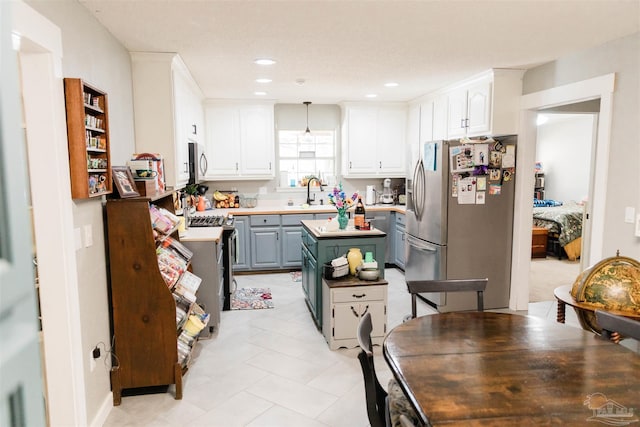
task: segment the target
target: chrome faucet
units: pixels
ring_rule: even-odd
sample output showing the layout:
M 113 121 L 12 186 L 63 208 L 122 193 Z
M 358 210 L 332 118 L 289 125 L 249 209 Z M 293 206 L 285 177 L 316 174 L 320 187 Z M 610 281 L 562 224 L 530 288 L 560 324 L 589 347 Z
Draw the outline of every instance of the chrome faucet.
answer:
M 308 179 L 307 184 L 307 196 L 306 203 L 310 205 L 312 203 L 311 202 L 315 201 L 315 193 L 313 199 L 310 196 L 310 186 L 311 182 L 315 180 L 316 181 L 320 184 L 320 191 L 324 191 L 322 183 L 320 179 L 316 177 L 312 177 Z

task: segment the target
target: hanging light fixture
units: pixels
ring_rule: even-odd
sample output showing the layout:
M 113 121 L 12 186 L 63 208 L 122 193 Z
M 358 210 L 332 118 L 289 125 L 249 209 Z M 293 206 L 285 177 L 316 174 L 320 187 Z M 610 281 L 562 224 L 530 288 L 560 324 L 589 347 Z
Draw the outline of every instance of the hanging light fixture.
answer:
M 313 102 L 306 101 L 302 103 L 305 105 L 306 105 L 307 113 L 306 111 L 307 117 L 307 124 L 305 132 L 305 138 L 310 138 L 311 136 L 311 132 L 309 128 L 309 105 Z

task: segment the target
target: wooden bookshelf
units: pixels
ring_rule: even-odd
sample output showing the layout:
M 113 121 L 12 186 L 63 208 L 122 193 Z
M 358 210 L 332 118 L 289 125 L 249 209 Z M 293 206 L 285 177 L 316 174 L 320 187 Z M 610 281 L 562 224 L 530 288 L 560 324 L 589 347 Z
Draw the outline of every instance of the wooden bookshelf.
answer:
M 182 361 L 179 356 L 178 343 L 181 327 L 176 318 L 176 306 L 181 304 L 163 278 L 158 263 L 156 248 L 159 239 L 155 237 L 149 214 L 150 204 L 161 207 L 173 213 L 173 191 L 148 197 L 120 199 L 108 199 L 106 203 L 112 325 L 114 355 L 112 361 L 111 377 L 114 405 L 120 405 L 122 390 L 175 384 L 175 399 L 182 399 L 182 377 L 187 370 L 190 362 L 190 355 Z M 171 233 L 172 238 L 179 240 L 177 231 Z M 188 309 L 188 314 L 197 304 L 192 304 Z
M 98 197 L 112 193 L 112 185 L 111 169 L 107 94 L 77 78 L 64 78 L 64 84 L 68 145 L 72 199 L 84 199 Z

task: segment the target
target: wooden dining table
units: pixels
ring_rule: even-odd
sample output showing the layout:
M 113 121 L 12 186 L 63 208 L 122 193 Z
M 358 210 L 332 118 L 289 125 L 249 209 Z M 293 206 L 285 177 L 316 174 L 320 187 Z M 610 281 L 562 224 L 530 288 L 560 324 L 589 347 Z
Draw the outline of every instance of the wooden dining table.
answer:
M 628 421 L 633 425 L 640 425 L 640 355 L 624 347 L 602 339 L 582 329 L 552 322 L 536 317 L 494 312 L 454 312 L 424 316 L 409 320 L 390 331 L 383 342 L 383 354 L 393 373 L 424 425 L 506 426 L 541 425 L 592 425 L 596 424 L 623 425 Z

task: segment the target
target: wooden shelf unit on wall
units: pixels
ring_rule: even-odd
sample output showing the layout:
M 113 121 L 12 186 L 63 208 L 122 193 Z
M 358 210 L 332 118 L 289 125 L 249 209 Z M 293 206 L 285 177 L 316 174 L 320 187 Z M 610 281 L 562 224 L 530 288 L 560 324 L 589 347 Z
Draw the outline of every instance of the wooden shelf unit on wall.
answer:
M 77 78 L 65 78 L 64 83 L 69 159 L 72 199 L 85 199 L 110 194 L 112 189 L 109 130 L 107 94 Z
M 108 199 L 106 204 L 108 245 L 109 251 L 111 307 L 114 354 L 111 377 L 114 405 L 120 405 L 122 389 L 128 389 L 175 384 L 175 399 L 182 399 L 182 377 L 188 368 L 189 356 L 184 363 L 179 362 L 178 341 L 179 330 L 176 321 L 176 300 L 160 273 L 156 251 L 156 243 L 149 213 L 150 203 L 173 212 L 173 191 L 150 197 L 119 199 Z M 179 240 L 177 233 L 173 232 L 170 237 Z

